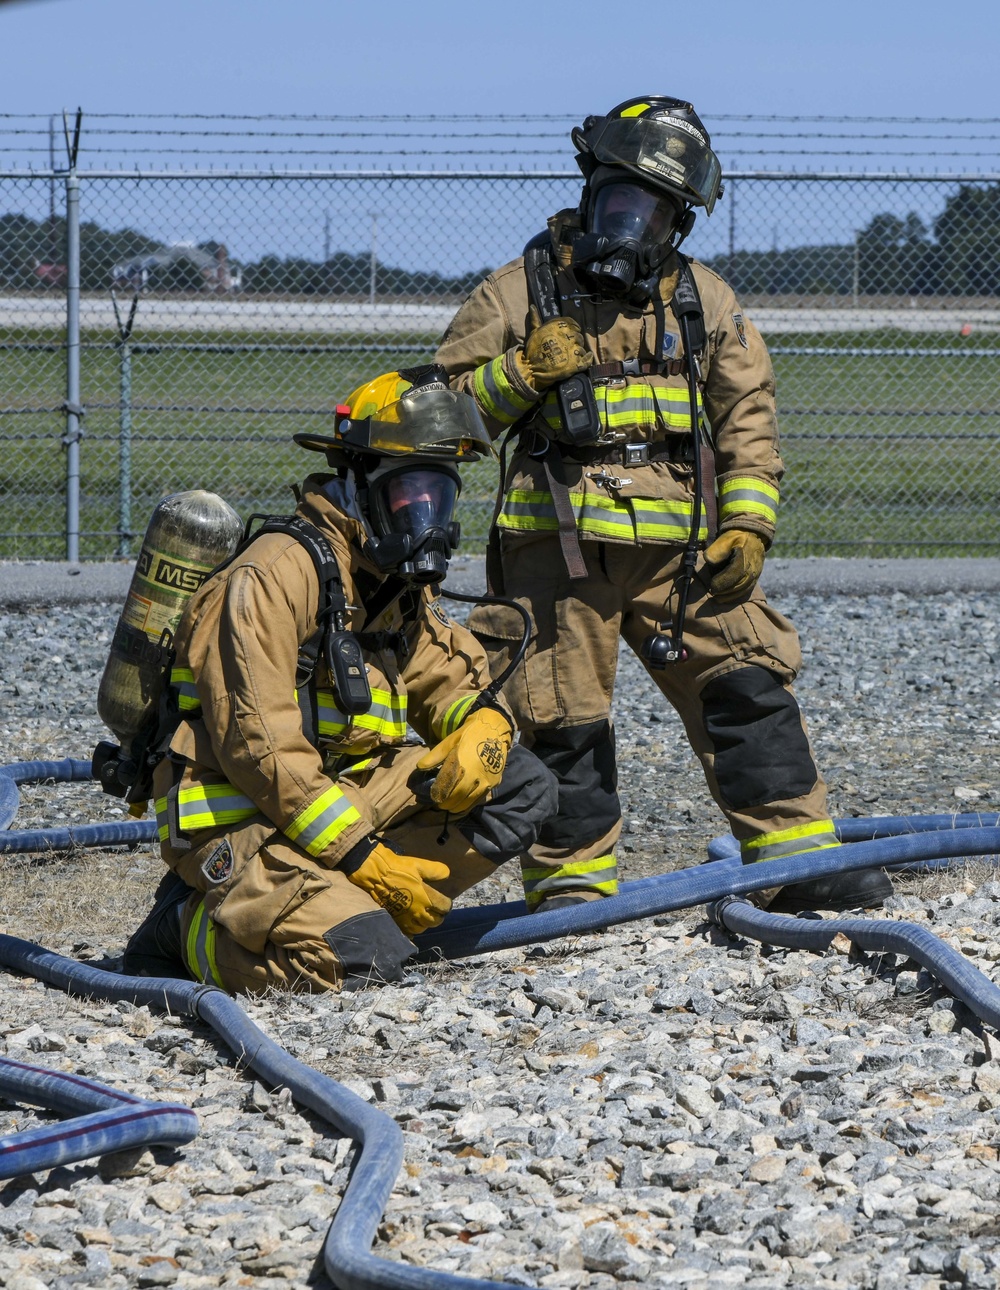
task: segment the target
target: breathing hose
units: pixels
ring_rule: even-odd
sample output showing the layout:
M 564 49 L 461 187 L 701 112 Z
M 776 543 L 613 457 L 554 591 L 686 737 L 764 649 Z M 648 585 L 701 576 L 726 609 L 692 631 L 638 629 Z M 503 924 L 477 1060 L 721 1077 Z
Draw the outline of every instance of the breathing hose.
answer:
M 472 604 L 494 604 L 501 605 L 514 609 L 522 618 L 522 639 L 510 662 L 502 672 L 485 687 L 477 699 L 469 708 L 470 713 L 496 700 L 506 682 L 521 664 L 526 654 L 530 641 L 532 629 L 532 622 L 530 614 L 521 604 L 512 599 L 488 594 L 480 595 L 461 593 L 442 587 L 440 594 L 446 598 Z
M 706 903 L 721 927 L 771 943 L 825 951 L 840 930 L 863 949 L 906 954 L 920 962 L 986 1023 L 1000 1027 L 1000 988 L 925 928 L 889 920 L 844 919 L 816 920 L 766 914 L 740 898 L 760 889 L 867 868 L 934 863 L 965 856 L 1000 854 L 1000 816 L 946 815 L 839 821 L 843 846 L 742 866 L 731 842 L 717 839 L 710 849 L 715 858 L 700 866 L 623 884 L 618 895 L 574 907 L 528 915 L 522 901 L 455 911 L 440 927 L 417 938 L 422 959 L 452 958 L 539 943 Z M 403 1159 L 403 1136 L 396 1122 L 330 1078 L 296 1060 L 255 1026 L 237 1001 L 219 989 L 192 982 L 118 976 L 0 934 L 0 965 L 34 976 L 70 993 L 161 1008 L 202 1019 L 268 1087 L 286 1086 L 294 1098 L 358 1144 L 359 1152 L 323 1248 L 327 1273 L 338 1290 L 497 1290 L 501 1284 L 378 1259 L 370 1250 Z M 8 1061 L 0 1063 L 0 1092 L 66 1110 L 97 1107 L 97 1114 L 0 1141 L 0 1173 L 8 1157 L 12 1174 L 51 1166 L 41 1154 L 61 1134 L 91 1154 L 123 1149 L 134 1117 L 156 1128 L 152 1142 L 189 1141 L 197 1125 L 187 1108 L 144 1102 L 84 1080 Z M 0 824 L 12 822 L 18 784 L 40 779 L 89 780 L 89 763 L 67 759 L 61 762 L 29 762 L 0 768 Z M 137 824 L 114 823 L 67 830 L 37 830 L 8 835 L 30 841 L 9 850 L 36 850 L 59 844 L 38 840 L 67 835 L 79 846 L 144 841 L 134 834 Z M 59 1161 L 84 1158 L 72 1153 Z

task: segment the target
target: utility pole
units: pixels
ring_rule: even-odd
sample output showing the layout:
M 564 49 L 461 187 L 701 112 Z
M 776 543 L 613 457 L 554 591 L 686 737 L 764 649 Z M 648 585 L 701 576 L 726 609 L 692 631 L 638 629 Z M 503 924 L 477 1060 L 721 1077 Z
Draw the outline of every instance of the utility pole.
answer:
M 49 153 L 50 171 L 49 194 L 49 262 L 54 265 L 59 262 L 59 253 L 56 230 L 56 198 L 55 163 L 56 117 L 53 113 L 50 117 L 49 126 Z
M 370 265 L 369 272 L 369 303 L 374 307 L 376 300 L 377 250 L 377 224 L 378 214 L 372 211 L 371 217 Z
M 860 236 L 858 231 L 855 231 L 854 240 L 853 253 L 852 293 L 853 305 L 856 310 L 859 306 L 860 280 Z

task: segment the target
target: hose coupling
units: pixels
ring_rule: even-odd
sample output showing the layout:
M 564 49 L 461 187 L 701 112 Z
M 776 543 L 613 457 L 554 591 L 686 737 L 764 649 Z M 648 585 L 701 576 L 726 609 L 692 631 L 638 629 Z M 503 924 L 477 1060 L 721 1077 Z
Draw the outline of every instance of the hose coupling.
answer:
M 720 928 L 728 929 L 724 916 L 727 908 L 734 904 L 748 905 L 752 903 L 747 898 L 733 894 L 728 894 L 708 905 L 707 910 L 707 915 L 710 921 Z

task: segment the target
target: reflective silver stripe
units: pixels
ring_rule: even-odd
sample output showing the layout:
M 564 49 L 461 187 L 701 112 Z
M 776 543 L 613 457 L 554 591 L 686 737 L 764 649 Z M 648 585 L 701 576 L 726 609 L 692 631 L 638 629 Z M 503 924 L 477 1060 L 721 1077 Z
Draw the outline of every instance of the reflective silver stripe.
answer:
M 665 387 L 634 383 L 621 388 L 597 385 L 594 391 L 602 423 L 606 428 L 621 429 L 631 424 L 646 429 L 662 426 L 679 431 L 691 428 L 689 395 L 685 388 Z M 557 395 L 549 393 L 542 406 L 542 415 L 552 430 L 558 430 L 561 425 Z M 697 405 L 700 411 L 702 404 L 699 392 Z
M 252 800 L 230 784 L 225 783 L 182 787 L 178 793 L 178 819 L 181 830 L 186 832 L 240 822 L 257 813 L 258 809 Z
M 593 890 L 605 895 L 613 895 L 617 890 L 617 867 L 614 853 L 586 861 L 569 863 L 559 867 L 547 867 L 535 864 L 529 860 L 522 861 L 522 881 L 525 893 L 526 903 L 530 906 L 537 904 L 543 897 L 558 891 L 578 890 Z
M 793 838 L 749 849 L 744 845 L 741 849 L 744 861 L 756 863 L 804 853 L 816 849 L 825 849 L 841 845 L 833 829 L 805 837 Z
M 201 710 L 201 705 L 194 680 L 194 675 L 192 669 L 175 667 L 171 670 L 170 683 L 177 693 L 179 710 L 188 713 Z
M 470 708 L 478 696 L 474 695 L 466 695 L 452 703 L 447 709 L 441 722 L 439 737 L 444 738 L 451 734 L 461 726 Z
M 185 958 L 188 968 L 198 980 L 206 984 L 223 985 L 215 961 L 215 927 L 207 914 L 202 900 L 198 904 L 191 922 L 186 940 L 185 951 Z
M 721 518 L 727 518 L 740 513 L 759 515 L 773 522 L 776 518 L 776 512 L 779 496 L 777 489 L 763 481 L 757 481 L 751 478 L 742 478 L 729 481 L 720 488 Z
M 287 836 L 312 855 L 320 855 L 326 847 L 352 824 L 361 818 L 359 813 L 349 800 L 335 784 L 330 786 L 296 816 L 284 831 Z
M 372 689 L 373 704 L 368 712 L 352 716 L 343 713 L 337 708 L 333 691 L 317 690 L 318 734 L 328 736 L 339 735 L 352 728 L 369 730 L 389 738 L 405 738 L 407 723 L 407 696 L 394 694 L 386 690 Z
M 503 360 L 501 356 L 475 370 L 473 381 L 476 398 L 487 414 L 495 420 L 511 425 L 533 404 L 534 400 L 525 398 L 513 387 L 504 370 Z

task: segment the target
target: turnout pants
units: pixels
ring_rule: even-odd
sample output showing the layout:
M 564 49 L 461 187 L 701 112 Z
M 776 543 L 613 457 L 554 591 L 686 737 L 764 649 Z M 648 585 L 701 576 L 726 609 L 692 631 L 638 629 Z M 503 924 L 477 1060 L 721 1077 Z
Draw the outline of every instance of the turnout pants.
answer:
M 194 977 L 232 992 L 256 993 L 274 985 L 296 990 L 321 991 L 341 986 L 398 980 L 416 947 L 397 927 L 388 913 L 336 868 L 328 867 L 292 843 L 261 814 L 235 825 L 191 833 L 191 850 L 183 851 L 161 843 L 164 861 L 195 891 L 182 909 L 182 932 L 186 964 Z M 503 779 L 488 801 L 460 819 L 423 805 L 417 793 L 428 777 L 414 768 L 425 746 L 403 746 L 384 750 L 359 775 L 342 774 L 336 782 L 378 833 L 404 853 L 447 863 L 451 877 L 433 886 L 452 899 L 494 873 L 501 862 L 524 853 L 536 839 L 541 821 L 555 811 L 556 789 L 553 777 L 526 749 L 512 748 Z
M 525 663 L 504 686 L 526 744 L 555 775 L 559 784 L 559 808 L 522 864 L 528 907 L 563 891 L 607 895 L 617 890 L 615 850 L 621 827 L 611 706 L 621 636 L 638 656 L 645 637 L 656 631 L 672 632 L 676 605 L 674 581 L 682 557 L 677 547 L 581 541 L 588 576 L 570 581 L 556 534 L 503 535 L 502 550 L 505 595 L 518 600 L 533 616 L 534 632 Z M 718 600 L 707 593 L 712 568 L 701 562 L 692 585 L 684 626 L 687 660 L 648 673 L 683 721 L 689 743 L 701 761 L 709 789 L 728 820 L 746 861 L 771 859 L 837 842 L 827 808 L 825 785 L 814 762 L 805 725 L 790 685 L 802 664 L 796 631 L 758 589 L 740 600 Z M 521 636 L 520 617 L 508 607 L 489 605 L 475 608 L 469 624 L 487 648 L 495 673 L 508 662 Z

